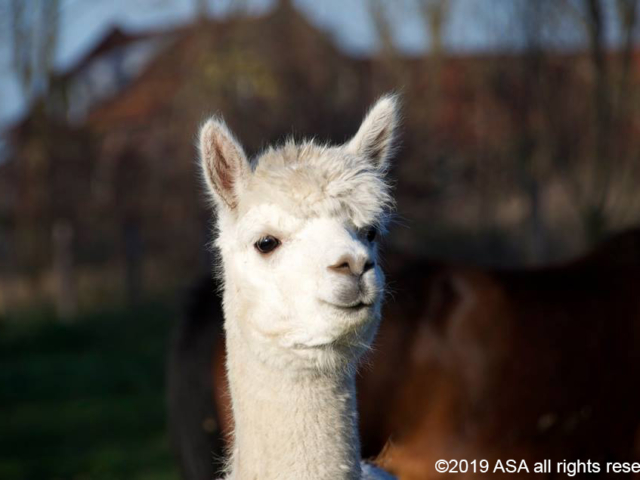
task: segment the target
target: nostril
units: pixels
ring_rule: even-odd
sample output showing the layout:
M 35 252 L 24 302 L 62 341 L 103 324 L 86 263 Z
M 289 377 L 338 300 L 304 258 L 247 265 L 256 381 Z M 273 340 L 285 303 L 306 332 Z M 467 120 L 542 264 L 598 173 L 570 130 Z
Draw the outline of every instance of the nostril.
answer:
M 365 273 L 369 270 L 372 269 L 375 265 L 375 263 L 374 262 L 369 260 L 369 261 L 366 262 L 364 266 L 363 273 Z
M 342 274 L 351 274 L 351 267 L 349 263 L 345 261 L 346 262 L 339 263 L 328 267 L 329 269 Z

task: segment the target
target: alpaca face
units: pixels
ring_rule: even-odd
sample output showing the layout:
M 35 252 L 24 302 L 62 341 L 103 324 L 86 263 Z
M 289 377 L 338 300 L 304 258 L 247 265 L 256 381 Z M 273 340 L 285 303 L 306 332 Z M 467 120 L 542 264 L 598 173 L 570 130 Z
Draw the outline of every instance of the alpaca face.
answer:
M 222 255 L 226 288 L 233 287 L 233 298 L 225 291 L 225 306 L 231 308 L 226 317 L 240 320 L 236 326 L 253 351 L 264 361 L 285 369 L 294 366 L 305 368 L 333 368 L 356 359 L 371 342 L 379 321 L 384 279 L 377 257 L 377 239 L 368 240 L 375 227 L 355 225 L 349 217 L 319 216 L 302 218 L 278 205 L 257 203 L 230 228 L 221 231 L 218 242 Z
M 215 119 L 206 123 L 201 132 L 201 151 L 203 171 L 218 212 L 216 245 L 220 251 L 224 273 L 226 328 L 236 332 L 252 353 L 265 363 L 284 370 L 332 370 L 353 365 L 370 344 L 378 326 L 385 279 L 378 261 L 378 242 L 384 231 L 391 200 L 385 178 L 396 119 L 396 105 L 393 98 L 387 97 L 379 101 L 366 118 L 357 135 L 345 145 L 336 147 L 319 146 L 311 142 L 297 144 L 290 142 L 277 149 L 270 149 L 256 160 L 252 168 L 238 144 L 224 125 Z

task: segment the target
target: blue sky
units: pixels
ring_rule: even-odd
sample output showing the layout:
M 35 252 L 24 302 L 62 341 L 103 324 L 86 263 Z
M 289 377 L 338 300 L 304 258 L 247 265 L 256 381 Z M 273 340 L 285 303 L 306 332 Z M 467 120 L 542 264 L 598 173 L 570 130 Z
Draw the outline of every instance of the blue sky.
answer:
M 60 41 L 56 59 L 56 68 L 63 70 L 74 62 L 113 25 L 119 25 L 128 30 L 137 31 L 183 24 L 194 18 L 196 0 L 62 0 Z M 452 8 L 444 34 L 445 46 L 452 51 L 471 51 L 518 47 L 519 33 L 509 21 L 510 9 L 520 1 L 539 1 L 532 0 L 452 0 Z M 368 0 L 294 0 L 295 5 L 317 26 L 329 32 L 346 52 L 359 56 L 369 55 L 377 49 L 377 38 L 368 10 Z M 398 47 L 406 53 L 413 54 L 428 51 L 428 37 L 424 24 L 414 8 L 414 0 L 388 0 L 395 41 Z M 25 103 L 11 70 L 10 43 L 6 31 L 0 34 L 0 125 L 5 125 L 17 118 L 24 108 Z M 561 29 L 564 45 L 571 46 L 578 45 L 583 38 L 576 25 Z M 241 0 L 251 14 L 259 14 L 272 6 L 274 0 Z M 209 0 L 211 15 L 224 15 L 234 0 Z M 8 0 L 0 0 L 0 6 L 7 5 Z M 615 42 L 615 31 L 610 41 Z

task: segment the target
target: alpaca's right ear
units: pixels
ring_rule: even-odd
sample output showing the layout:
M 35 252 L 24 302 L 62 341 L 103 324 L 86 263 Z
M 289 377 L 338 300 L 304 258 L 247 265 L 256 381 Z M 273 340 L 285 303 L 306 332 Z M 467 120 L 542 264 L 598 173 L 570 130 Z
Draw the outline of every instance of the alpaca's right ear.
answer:
M 199 138 L 199 145 L 201 168 L 210 193 L 218 206 L 233 210 L 237 207 L 240 191 L 245 180 L 251 173 L 251 168 L 242 148 L 224 122 L 216 117 L 212 117 L 201 128 Z
M 393 151 L 393 147 L 397 126 L 399 122 L 399 99 L 397 95 L 390 94 L 380 98 L 367 114 L 357 133 L 346 145 L 346 149 L 351 153 L 368 158 L 374 167 L 383 171 L 387 169 L 389 161 Z

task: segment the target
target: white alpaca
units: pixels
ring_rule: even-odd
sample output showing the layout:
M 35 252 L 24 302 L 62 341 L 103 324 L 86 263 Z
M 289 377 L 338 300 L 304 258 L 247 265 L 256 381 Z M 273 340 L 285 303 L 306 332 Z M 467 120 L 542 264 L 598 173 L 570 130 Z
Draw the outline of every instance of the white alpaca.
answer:
M 350 143 L 336 147 L 320 146 L 310 141 L 298 144 L 291 141 L 278 148 L 271 148 L 250 164 L 237 141 L 221 120 L 212 117 L 200 130 L 200 151 L 203 174 L 217 210 L 217 247 L 221 255 L 224 283 L 224 311 L 228 353 L 227 368 L 235 429 L 228 476 L 229 480 L 308 479 L 375 479 L 392 477 L 369 465 L 361 465 L 355 391 L 355 371 L 359 358 L 368 349 L 378 328 L 385 279 L 377 261 L 377 232 L 383 232 L 391 199 L 385 178 L 397 119 L 396 99 L 387 95 L 377 102 Z

